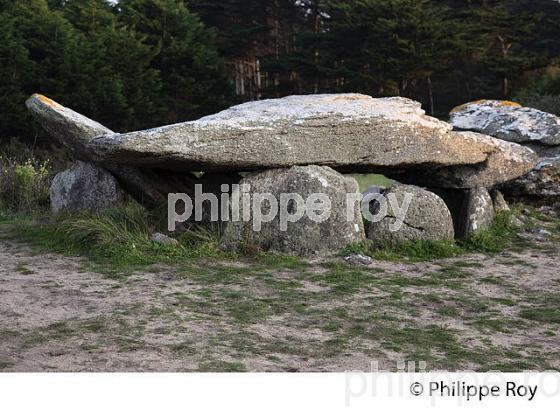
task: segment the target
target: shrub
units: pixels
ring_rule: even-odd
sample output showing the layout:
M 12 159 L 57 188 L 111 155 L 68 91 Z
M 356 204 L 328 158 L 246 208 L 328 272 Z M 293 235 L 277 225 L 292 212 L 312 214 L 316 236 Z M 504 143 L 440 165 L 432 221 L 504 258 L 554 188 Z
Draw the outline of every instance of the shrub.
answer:
M 32 159 L 28 159 L 23 162 L 6 157 L 0 155 L 0 212 L 5 213 L 32 213 L 39 210 L 47 208 L 49 204 L 49 188 L 52 175 L 48 161 L 43 162 Z
M 0 156 L 4 158 L 10 158 L 13 163 L 24 163 L 30 160 L 35 163 L 44 163 L 48 162 L 54 173 L 61 171 L 70 167 L 73 162 L 74 162 L 68 150 L 64 147 L 51 144 L 41 145 L 24 143 L 20 138 L 6 138 L 0 137 Z

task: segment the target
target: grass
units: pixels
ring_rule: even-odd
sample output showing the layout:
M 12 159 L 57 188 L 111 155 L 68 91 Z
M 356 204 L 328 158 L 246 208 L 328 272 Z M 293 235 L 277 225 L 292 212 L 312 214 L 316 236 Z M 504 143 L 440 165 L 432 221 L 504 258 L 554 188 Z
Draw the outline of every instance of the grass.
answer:
M 219 231 L 212 226 L 199 226 L 173 236 L 179 241 L 179 246 L 165 246 L 153 242 L 150 237 L 153 232 L 165 232 L 164 219 L 158 214 L 151 213 L 133 202 L 123 206 L 110 209 L 100 213 L 63 214 L 56 217 L 43 214 L 42 218 L 16 217 L 0 221 L 0 225 L 6 228 L 3 233 L 13 239 L 25 241 L 37 249 L 60 253 L 70 256 L 88 256 L 88 267 L 117 278 L 137 268 L 161 263 L 170 265 L 183 266 L 188 270 L 192 268 L 192 263 L 207 259 L 214 261 L 226 260 L 239 261 L 247 260 L 256 265 L 263 271 L 268 270 L 297 269 L 303 271 L 309 266 L 308 262 L 301 258 L 289 255 L 273 254 L 258 252 L 249 256 L 219 250 Z M 210 270 L 198 270 L 202 274 L 208 274 L 217 281 L 235 279 L 236 268 L 220 266 Z M 33 273 L 22 266 L 17 270 L 24 274 Z
M 154 340 L 164 340 L 165 349 L 174 362 L 190 363 L 188 368 L 203 371 L 245 371 L 255 356 L 270 367 L 272 362 L 279 364 L 275 369 L 290 370 L 292 364 L 306 360 L 313 369 L 331 362 L 341 364 L 348 355 L 362 355 L 372 360 L 380 357 L 427 362 L 428 370 L 493 369 L 515 371 L 547 367 L 547 358 L 531 353 L 531 347 L 523 348 L 523 356 L 492 341 L 491 336 L 514 337 L 517 332 L 544 331 L 542 323 L 547 323 L 547 332 L 558 333 L 558 312 L 553 311 L 558 295 L 552 292 L 545 298 L 542 293 L 522 293 L 512 299 L 511 289 L 505 287 L 500 275 L 481 282 L 478 272 L 481 267 L 478 263 L 451 260 L 427 267 L 425 272 L 406 274 L 400 266 L 379 268 L 349 265 L 341 260 L 317 261 L 282 255 L 257 254 L 250 257 L 242 255 L 226 255 L 221 261 L 197 256 L 199 247 L 212 250 L 213 237 L 211 233 L 198 232 L 179 238 L 184 250 L 179 250 L 170 268 L 154 266 L 165 271 L 165 278 L 154 278 L 157 298 L 145 301 L 143 306 L 127 305 L 92 319 L 70 319 L 39 328 L 20 336 L 29 348 L 40 345 L 50 346 L 83 340 L 88 341 L 77 345 L 82 351 L 98 354 L 111 345 L 121 352 L 134 352 L 139 355 L 153 347 Z M 144 254 L 140 260 L 128 259 L 140 264 L 150 261 L 165 261 L 166 249 L 155 249 L 141 243 L 156 226 L 135 223 L 134 210 L 119 210 L 128 213 L 128 222 L 122 222 L 123 215 L 106 214 L 95 218 L 118 218 L 117 228 L 128 231 L 112 237 L 113 224 L 103 229 L 96 224 L 88 225 L 86 238 L 76 251 L 94 255 L 106 262 L 114 259 L 107 246 L 120 246 L 122 240 L 135 240 Z M 503 287 L 503 299 L 492 298 L 476 291 L 477 286 L 486 283 Z M 523 306 L 519 318 L 509 318 L 503 311 L 514 305 Z M 425 247 L 420 246 L 408 255 L 426 257 Z M 52 228 L 52 224 L 37 227 L 28 223 L 27 228 L 34 232 Z M 143 275 L 134 276 L 125 284 L 132 287 Z M 467 252 L 459 243 L 452 248 Z M 516 326 L 515 319 L 527 328 Z M 454 326 L 456 320 L 465 326 Z
M 465 279 L 469 278 L 471 275 L 453 267 L 444 267 L 438 271 L 425 274 L 421 276 L 408 276 L 396 275 L 382 281 L 382 283 L 404 287 L 431 287 L 436 288 L 461 289 L 464 285 L 463 283 Z
M 220 360 L 211 360 L 203 362 L 199 366 L 198 371 L 203 372 L 243 372 L 248 371 L 243 363 L 231 362 Z
M 509 333 L 512 331 L 508 328 L 508 324 L 505 321 L 488 316 L 485 315 L 475 320 L 474 325 L 479 329 L 485 331 L 505 333 Z
M 473 252 L 485 252 L 494 253 L 502 251 L 510 245 L 515 235 L 520 230 L 512 222 L 512 217 L 516 214 L 511 212 L 499 212 L 495 217 L 494 221 L 488 229 L 477 232 L 468 238 L 463 245 L 464 249 Z
M 390 187 L 392 185 L 392 181 L 384 176 L 379 174 L 350 174 L 357 182 L 359 186 L 360 191 L 364 191 L 368 188 L 372 186 L 378 186 L 386 188 Z
M 365 241 L 349 245 L 343 250 L 342 255 L 346 255 L 358 253 L 370 256 L 377 260 L 417 262 L 456 257 L 468 252 L 496 253 L 502 251 L 508 247 L 519 230 L 512 222 L 514 212 L 499 212 L 489 229 L 474 233 L 466 242 L 461 242 L 450 240 L 431 241 L 427 240 L 419 240 L 400 243 L 396 244 L 388 242 L 375 247 L 371 241 Z
M 479 285 L 498 286 L 505 291 L 512 292 L 503 276 L 477 276 L 481 263 L 456 259 L 428 266 L 425 272 L 408 274 L 399 269 L 353 266 L 341 260 L 317 261 L 291 256 L 256 252 L 249 255 L 221 252 L 218 247 L 219 238 L 215 229 L 196 229 L 177 235 L 179 247 L 164 247 L 149 240 L 151 232 L 164 231 L 161 215 L 130 204 L 99 214 L 62 215 L 57 218 L 48 217 L 40 225 L 29 218 L 0 221 L 0 225 L 11 232 L 12 237 L 25 240 L 38 248 L 73 255 L 86 255 L 93 265 L 113 279 L 128 277 L 137 268 L 152 272 L 165 271 L 166 280 L 172 281 L 177 290 L 146 309 L 147 319 L 142 320 L 143 310 L 135 308 L 87 320 L 58 322 L 28 333 L 21 338 L 27 346 L 65 342 L 87 335 L 96 337 L 81 346 L 82 350 L 94 353 L 107 343 L 115 345 L 119 351 L 141 351 L 146 348 L 143 336 L 168 335 L 167 349 L 178 361 L 197 356 L 199 371 L 245 371 L 244 359 L 250 356 L 304 358 L 319 360 L 359 352 L 378 357 L 380 350 L 394 352 L 407 360 L 425 360 L 432 369 L 460 369 L 465 366 L 510 370 L 544 368 L 539 358 L 515 356 L 515 352 L 497 347 L 489 339 L 492 334 L 511 335 L 523 327 L 542 328 L 545 322 L 550 337 L 556 334 L 560 316 L 555 293 L 545 300 L 542 294 L 506 294 L 501 298 L 491 298 L 472 291 Z M 511 214 L 499 214 L 492 226 L 463 243 L 452 241 L 420 241 L 374 247 L 368 241 L 347 246 L 343 254 L 362 253 L 379 260 L 413 262 L 455 257 L 471 252 L 498 253 L 514 242 L 517 230 L 511 223 Z M 214 326 L 220 322 L 219 331 L 203 340 L 209 353 L 199 357 L 201 346 L 187 330 L 192 323 Z M 291 335 L 303 330 L 319 330 L 324 338 L 300 340 Z M 503 309 L 521 305 L 517 322 L 505 316 Z M 460 319 L 468 328 L 468 332 L 443 325 Z M 253 326 L 270 328 L 273 336 L 269 338 L 254 331 Z M 15 269 L 24 276 L 34 272 L 24 264 L 20 264 Z M 437 319 L 427 323 L 422 318 L 426 310 Z M 472 334 L 480 342 L 473 346 L 467 343 Z M 194 289 L 179 289 L 182 283 L 194 284 Z M 159 321 L 153 330 L 145 325 L 152 320 Z M 133 280 L 114 283 L 127 287 Z
M 496 359 L 500 357 L 500 363 L 504 363 L 502 353 L 491 347 L 487 348 L 481 347 L 469 347 L 459 338 L 457 330 L 445 326 L 437 325 L 418 326 L 417 324 L 407 323 L 402 324 L 378 321 L 369 327 L 353 328 L 354 335 L 370 339 L 374 341 L 380 341 L 382 348 L 398 353 L 405 361 L 426 362 L 428 370 L 442 368 L 453 370 L 461 369 L 467 364 L 475 363 L 480 366 L 487 364 L 491 358 Z
M 177 263 L 199 258 L 211 257 L 216 258 L 227 257 L 228 254 L 218 249 L 218 238 L 211 229 L 194 229 L 178 235 L 179 246 L 166 246 L 155 243 L 150 239 L 150 234 L 162 228 L 151 222 L 157 219 L 140 206 L 133 203 L 109 210 L 99 214 L 86 213 L 53 217 L 47 215 L 45 222 L 38 224 L 27 217 L 16 219 L 11 225 L 11 235 L 16 239 L 21 239 L 40 249 L 62 253 L 68 255 L 87 255 L 95 263 L 107 269 L 107 273 L 136 268 L 157 263 Z
M 520 317 L 531 320 L 546 323 L 560 323 L 560 308 L 556 307 L 540 307 L 536 308 L 529 308 L 523 309 L 520 313 Z
M 341 262 L 330 262 L 323 265 L 328 271 L 316 276 L 312 279 L 320 283 L 330 287 L 332 293 L 339 295 L 354 293 L 359 289 L 362 289 L 369 285 L 378 281 L 379 279 L 374 271 L 350 267 L 346 264 Z
M 11 362 L 4 361 L 0 361 L 0 370 L 3 370 L 9 368 L 13 366 L 13 363 Z
M 37 272 L 33 271 L 34 270 L 28 268 L 24 263 L 18 263 L 16 266 L 16 271 L 23 275 L 28 275 L 37 274 Z
M 258 252 L 248 255 L 237 255 L 219 250 L 219 230 L 209 227 L 193 229 L 176 236 L 180 246 L 162 246 L 151 241 L 150 234 L 156 231 L 165 232 L 163 213 L 147 211 L 138 205 L 131 203 L 124 206 L 108 210 L 99 214 L 85 214 L 62 215 L 56 218 L 49 216 L 43 217 L 47 220 L 39 225 L 28 217 L 18 218 L 14 221 L 5 220 L 0 223 L 6 226 L 12 225 L 12 237 L 24 240 L 41 249 L 63 253 L 69 255 L 87 255 L 98 269 L 102 269 L 107 275 L 119 276 L 124 271 L 157 263 L 174 264 L 188 264 L 189 261 L 202 258 L 235 259 L 239 260 L 245 258 L 262 266 L 277 269 L 306 269 L 307 262 L 299 258 L 286 255 L 274 255 Z M 378 260 L 414 262 L 456 257 L 468 252 L 478 252 L 493 253 L 503 250 L 511 243 L 518 229 L 511 222 L 513 213 L 499 213 L 489 229 L 476 233 L 463 243 L 451 240 L 437 241 L 417 240 L 398 244 L 388 243 L 374 247 L 370 240 L 350 245 L 341 253 L 345 255 L 358 253 L 370 256 Z M 373 176 L 368 180 L 369 185 L 380 176 Z
M 463 253 L 463 249 L 458 246 L 454 241 L 436 241 L 419 240 L 415 241 L 404 242 L 399 244 L 387 243 L 375 247 L 371 241 L 365 241 L 349 245 L 343 250 L 342 255 L 348 255 L 357 253 L 366 255 L 378 260 L 397 261 L 403 260 L 412 262 L 446 258 L 451 257 L 458 256 Z

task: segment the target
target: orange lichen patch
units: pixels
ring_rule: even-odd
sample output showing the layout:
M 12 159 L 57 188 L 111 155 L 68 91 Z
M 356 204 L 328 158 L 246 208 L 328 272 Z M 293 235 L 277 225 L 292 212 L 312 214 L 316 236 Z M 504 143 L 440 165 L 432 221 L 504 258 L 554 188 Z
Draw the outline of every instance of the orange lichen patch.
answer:
M 45 96 L 40 94 L 36 94 L 36 96 L 41 102 L 54 108 L 57 109 L 61 108 L 61 106 L 59 104 Z
M 512 101 L 504 100 L 500 100 L 499 103 L 500 105 L 513 107 L 520 108 L 522 107 L 522 105 L 518 103 Z
M 368 96 L 366 96 L 358 94 L 352 94 L 350 95 L 345 95 L 335 96 L 334 99 L 335 100 L 349 101 L 360 100 L 368 99 Z
M 483 104 L 489 100 L 482 99 L 463 104 L 456 107 L 451 110 L 451 114 L 457 112 L 470 105 L 477 104 Z M 504 100 L 495 101 L 498 103 L 497 105 L 513 107 L 521 108 L 523 106 L 518 103 L 512 101 Z

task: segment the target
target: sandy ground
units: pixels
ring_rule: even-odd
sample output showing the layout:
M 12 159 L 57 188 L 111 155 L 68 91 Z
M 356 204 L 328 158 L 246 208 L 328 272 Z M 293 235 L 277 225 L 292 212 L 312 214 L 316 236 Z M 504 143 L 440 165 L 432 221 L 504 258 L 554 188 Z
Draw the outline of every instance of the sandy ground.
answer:
M 426 361 L 428 369 L 470 370 L 499 369 L 503 370 L 560 369 L 560 260 L 558 243 L 539 237 L 537 249 L 510 251 L 492 256 L 478 254 L 430 263 L 404 263 L 376 261 L 369 267 L 349 267 L 341 258 L 307 261 L 304 266 L 272 268 L 245 261 L 237 262 L 200 261 L 189 266 L 153 266 L 130 274 L 124 279 L 112 279 L 90 267 L 83 258 L 35 252 L 27 245 L 0 238 L 0 371 L 327 371 L 368 370 L 375 361 L 381 369 L 394 371 L 402 360 Z

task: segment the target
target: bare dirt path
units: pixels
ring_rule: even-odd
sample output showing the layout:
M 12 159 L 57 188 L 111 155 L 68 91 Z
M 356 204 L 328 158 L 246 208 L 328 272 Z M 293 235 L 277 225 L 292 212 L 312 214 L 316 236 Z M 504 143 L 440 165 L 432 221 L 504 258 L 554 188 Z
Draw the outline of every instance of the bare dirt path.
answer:
M 535 249 L 515 250 L 492 256 L 477 254 L 429 263 L 376 262 L 368 267 L 353 267 L 338 258 L 285 263 L 196 261 L 188 266 L 154 266 L 129 274 L 123 279 L 113 279 L 91 268 L 83 258 L 36 252 L 24 244 L 0 237 L 0 371 L 326 371 L 367 370 L 375 360 L 382 369 L 394 371 L 401 360 L 426 361 L 428 369 L 472 370 L 492 370 L 560 369 L 560 259 L 558 242 L 541 237 Z

